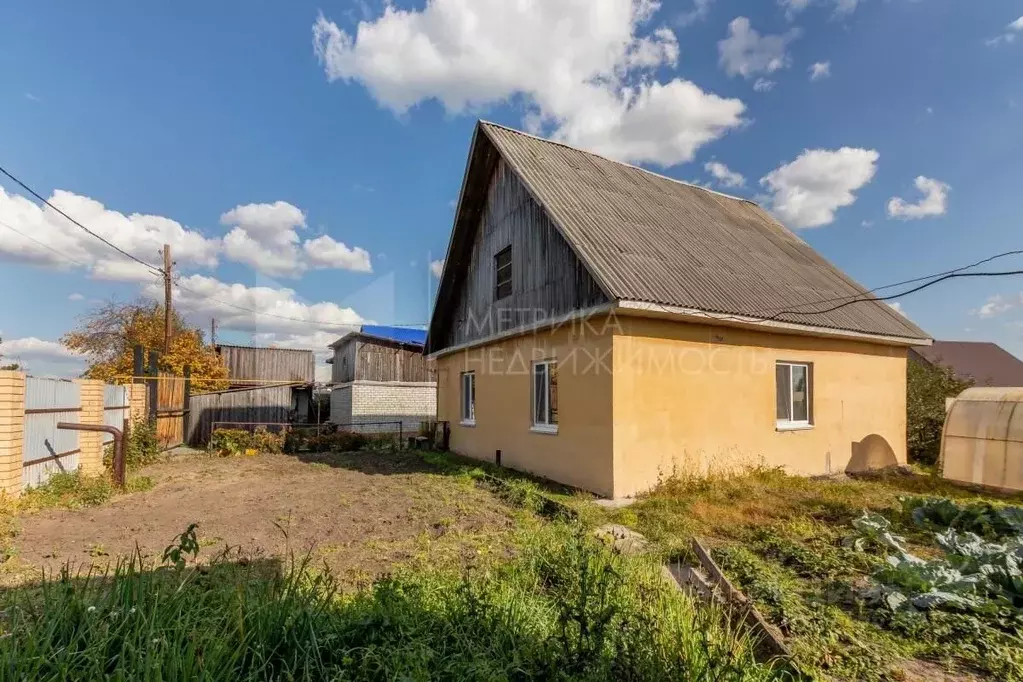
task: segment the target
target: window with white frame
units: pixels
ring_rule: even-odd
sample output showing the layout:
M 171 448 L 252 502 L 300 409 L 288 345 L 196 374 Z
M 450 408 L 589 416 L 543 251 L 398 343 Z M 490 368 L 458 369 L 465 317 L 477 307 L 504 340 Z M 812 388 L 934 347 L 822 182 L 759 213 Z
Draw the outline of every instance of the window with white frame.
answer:
M 558 425 L 557 363 L 553 360 L 534 363 L 533 369 L 532 407 L 533 423 L 533 430 L 556 433 Z
M 778 427 L 810 427 L 813 422 L 812 393 L 812 363 L 776 362 L 776 418 Z
M 466 372 L 461 374 L 461 422 L 464 424 L 475 425 L 475 372 Z

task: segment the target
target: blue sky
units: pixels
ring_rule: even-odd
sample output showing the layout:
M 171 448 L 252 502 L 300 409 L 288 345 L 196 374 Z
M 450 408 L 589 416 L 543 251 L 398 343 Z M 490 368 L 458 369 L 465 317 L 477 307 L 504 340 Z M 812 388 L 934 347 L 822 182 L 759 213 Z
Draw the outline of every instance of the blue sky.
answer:
M 429 263 L 443 257 L 474 121 L 481 117 L 557 138 L 667 174 L 761 201 L 826 257 L 869 287 L 946 269 L 1023 245 L 1017 196 L 1023 180 L 1023 3 L 993 0 L 785 0 L 781 2 L 606 0 L 510 3 L 499 0 L 398 1 L 389 11 L 380 2 L 14 3 L 0 25 L 0 163 L 87 225 L 151 263 L 166 234 L 179 254 L 180 306 L 203 327 L 216 315 L 225 340 L 321 347 L 351 322 L 425 324 L 434 286 Z M 0 352 L 21 358 L 34 372 L 70 373 L 80 367 L 52 344 L 97 299 L 155 294 L 154 282 L 94 240 L 30 206 L 22 190 L 2 178 L 0 249 Z M 902 300 L 902 310 L 936 338 L 994 340 L 1023 357 L 1023 278 L 951 281 Z M 1019 257 L 1000 260 L 998 268 L 1023 268 Z M 225 303 L 271 314 L 257 316 Z

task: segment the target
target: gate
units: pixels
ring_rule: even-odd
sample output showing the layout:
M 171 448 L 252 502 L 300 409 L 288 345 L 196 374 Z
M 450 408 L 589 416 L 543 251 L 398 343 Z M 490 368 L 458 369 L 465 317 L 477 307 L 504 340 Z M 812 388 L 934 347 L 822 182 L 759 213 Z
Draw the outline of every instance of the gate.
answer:
M 162 448 L 167 449 L 182 444 L 184 440 L 184 430 L 185 418 L 187 413 L 188 387 L 189 380 L 187 370 L 184 377 L 161 371 L 157 375 L 155 382 L 156 388 L 155 416 L 157 437 Z
M 22 488 L 44 484 L 53 472 L 74 471 L 79 467 L 79 432 L 56 429 L 59 421 L 78 422 L 82 410 L 80 385 L 69 380 L 47 379 L 26 377 Z

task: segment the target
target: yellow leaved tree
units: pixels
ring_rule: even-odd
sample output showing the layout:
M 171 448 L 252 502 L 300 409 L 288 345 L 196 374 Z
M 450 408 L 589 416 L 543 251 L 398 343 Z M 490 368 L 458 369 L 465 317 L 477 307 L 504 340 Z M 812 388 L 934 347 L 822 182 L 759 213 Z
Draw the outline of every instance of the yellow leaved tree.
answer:
M 69 349 L 86 357 L 89 364 L 83 376 L 112 383 L 130 383 L 133 372 L 134 347 L 139 344 L 145 349 L 147 359 L 150 348 L 159 351 L 159 369 L 181 376 L 186 365 L 190 366 L 193 393 L 227 389 L 228 370 L 212 346 L 205 345 L 200 329 L 188 326 L 176 312 L 172 312 L 172 337 L 169 353 L 163 353 L 164 335 L 164 317 L 162 305 L 143 300 L 127 303 L 109 300 L 80 317 L 78 327 L 61 337 L 61 343 Z

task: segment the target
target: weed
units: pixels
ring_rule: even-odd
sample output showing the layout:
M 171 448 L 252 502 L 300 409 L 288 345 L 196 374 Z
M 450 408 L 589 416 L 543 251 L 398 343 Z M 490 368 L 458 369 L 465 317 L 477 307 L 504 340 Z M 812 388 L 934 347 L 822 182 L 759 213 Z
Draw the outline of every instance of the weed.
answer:
M 291 561 L 281 570 L 216 561 L 205 569 L 162 571 L 145 566 L 138 554 L 100 575 L 47 577 L 38 588 L 7 591 L 0 598 L 4 613 L 0 643 L 0 668 L 11 679 L 136 679 L 152 677 L 179 679 L 333 679 L 356 680 L 419 679 L 680 680 L 734 682 L 779 679 L 782 673 L 753 661 L 751 642 L 724 625 L 720 614 L 700 608 L 661 583 L 655 565 L 615 555 L 560 523 L 537 532 L 517 558 L 490 568 L 459 573 L 430 570 L 395 574 L 355 593 L 341 594 L 329 573 L 311 571 L 307 561 Z

